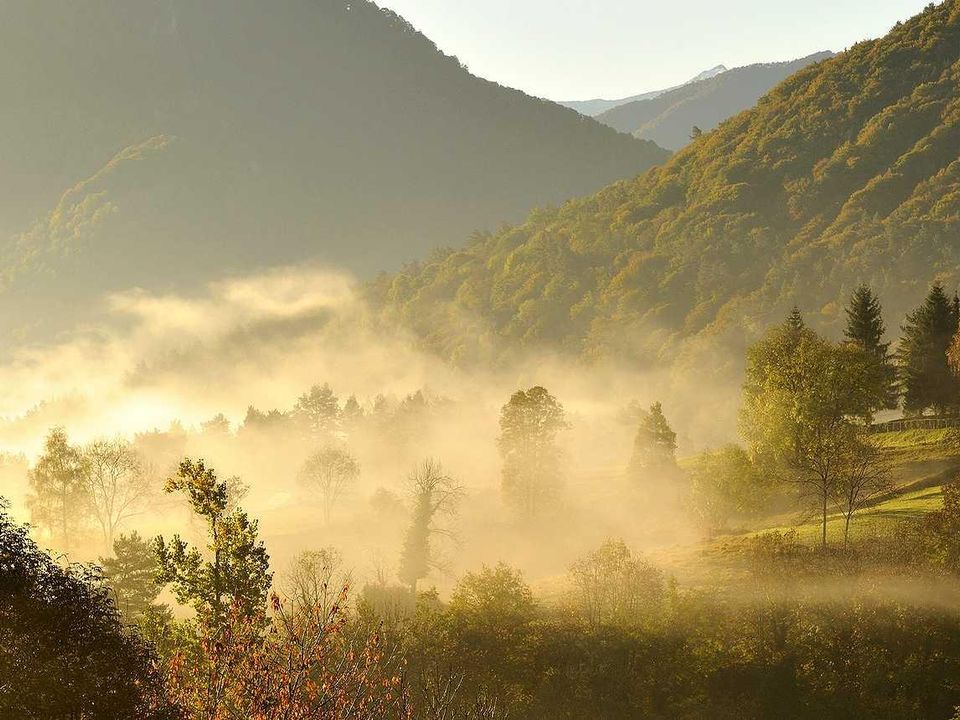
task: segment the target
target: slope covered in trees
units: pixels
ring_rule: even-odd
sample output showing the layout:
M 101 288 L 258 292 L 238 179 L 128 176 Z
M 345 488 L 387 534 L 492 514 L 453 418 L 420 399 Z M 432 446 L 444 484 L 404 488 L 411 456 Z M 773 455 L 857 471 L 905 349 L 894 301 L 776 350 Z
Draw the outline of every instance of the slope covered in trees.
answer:
M 678 151 L 689 142 L 693 127 L 706 131 L 712 130 L 721 122 L 752 106 L 770 89 L 794 73 L 811 64 L 832 57 L 831 52 L 821 52 L 799 59 L 786 62 L 757 64 L 729 70 L 717 76 L 690 83 L 653 98 L 642 99 L 619 106 L 596 116 L 597 120 L 624 133 L 631 133 L 640 138 L 651 140 L 666 148 Z
M 556 209 L 537 210 L 524 223 L 495 234 L 479 234 L 464 248 L 445 251 L 394 276 L 383 276 L 371 291 L 390 319 L 416 329 L 426 346 L 462 362 L 502 355 L 504 349 L 552 348 L 587 357 L 610 356 L 663 363 L 686 348 L 714 367 L 797 304 L 806 309 L 813 327 L 841 334 L 845 300 L 862 281 L 876 289 L 889 318 L 901 318 L 922 299 L 934 277 L 949 287 L 960 279 L 960 158 L 960 2 L 951 0 L 897 26 L 883 39 L 857 44 L 841 55 L 802 70 L 771 91 L 754 107 L 699 138 L 663 166 Z
M 0 288 L 9 307 L 29 309 L 33 323 L 48 314 L 45 303 L 123 287 L 192 282 L 261 266 L 316 258 L 364 272 L 394 267 L 451 237 L 517 220 L 533 205 L 564 200 L 636 174 L 669 156 L 661 148 L 623 136 L 574 112 L 475 77 L 398 16 L 366 0 L 320 0 L 284 3 L 95 0 L 84 4 L 53 0 L 41 3 L 4 3 L 0 32 L 0 66 L 17 70 L 0 73 L 0 92 L 5 110 L 0 116 Z

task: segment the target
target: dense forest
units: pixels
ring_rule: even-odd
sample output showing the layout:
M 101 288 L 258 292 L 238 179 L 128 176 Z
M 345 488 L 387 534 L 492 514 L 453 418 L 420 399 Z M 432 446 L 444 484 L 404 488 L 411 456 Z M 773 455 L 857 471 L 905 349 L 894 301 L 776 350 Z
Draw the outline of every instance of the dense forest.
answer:
M 725 365 L 730 355 L 795 304 L 810 308 L 809 322 L 817 328 L 839 332 L 843 299 L 862 279 L 870 282 L 898 316 L 918 301 L 931 279 L 956 282 L 960 127 L 960 3 L 949 0 L 900 25 L 882 39 L 860 43 L 841 54 L 799 72 L 769 92 L 759 104 L 699 138 L 664 165 L 633 180 L 617 183 L 590 197 L 532 213 L 525 222 L 493 234 L 476 234 L 469 243 L 380 278 L 370 292 L 389 320 L 413 329 L 427 348 L 461 363 L 484 362 L 525 351 L 551 349 L 587 358 L 616 357 L 651 367 L 683 361 L 703 371 Z
M 680 150 L 700 133 L 712 130 L 721 122 L 751 107 L 775 85 L 807 66 L 833 56 L 831 52 L 821 52 L 799 59 L 785 62 L 757 64 L 728 70 L 715 77 L 692 82 L 652 98 L 629 102 L 596 116 L 598 121 L 622 132 L 633 134 L 639 138 L 650 140 L 667 149 Z

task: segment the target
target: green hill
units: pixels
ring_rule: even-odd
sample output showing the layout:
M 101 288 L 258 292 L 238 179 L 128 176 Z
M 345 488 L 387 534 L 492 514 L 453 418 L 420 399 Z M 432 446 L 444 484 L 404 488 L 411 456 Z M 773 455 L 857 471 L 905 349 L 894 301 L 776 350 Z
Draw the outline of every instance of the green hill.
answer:
M 860 281 L 872 283 L 884 303 L 890 329 L 895 329 L 906 311 L 919 302 L 933 278 L 956 284 L 960 274 L 960 0 L 950 0 L 894 28 L 885 38 L 857 44 L 842 54 L 802 70 L 773 89 L 755 106 L 699 138 L 661 167 L 555 209 L 537 210 L 522 224 L 491 234 L 478 234 L 464 247 L 437 253 L 430 260 L 382 277 L 370 291 L 390 321 L 415 329 L 426 347 L 463 363 L 530 350 L 555 350 L 584 357 L 616 357 L 640 367 L 670 363 L 680 354 L 700 372 L 729 370 L 739 362 L 744 344 L 798 303 L 818 328 L 839 333 L 843 302 Z
M 677 151 L 689 143 L 692 129 L 697 127 L 704 131 L 711 130 L 724 120 L 752 106 L 771 88 L 789 76 L 809 65 L 833 56 L 831 52 L 821 52 L 794 61 L 758 64 L 731 69 L 715 77 L 693 82 L 650 99 L 643 99 L 622 105 L 596 116 L 597 120 L 622 132 L 631 133 L 640 138 L 654 141 L 660 146 Z
M 670 155 L 651 143 L 629 138 L 565 108 L 477 78 L 397 15 L 366 0 L 254 1 L 50 0 L 4 4 L 0 36 L 0 263 L 0 287 L 8 318 L 30 314 L 28 325 L 74 310 L 79 299 L 120 287 L 191 286 L 226 273 L 310 259 L 368 272 L 397 267 L 450 237 L 520 219 L 531 206 L 568 199 L 645 170 Z

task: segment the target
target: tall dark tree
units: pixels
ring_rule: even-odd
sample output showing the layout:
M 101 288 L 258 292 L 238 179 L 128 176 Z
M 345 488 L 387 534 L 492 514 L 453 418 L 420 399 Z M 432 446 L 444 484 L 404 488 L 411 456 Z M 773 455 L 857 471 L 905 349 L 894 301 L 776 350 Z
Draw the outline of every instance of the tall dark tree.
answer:
M 523 516 L 529 518 L 539 514 L 556 499 L 561 481 L 560 451 L 557 436 L 567 425 L 563 406 L 543 387 L 537 386 L 525 391 L 516 391 L 501 411 L 498 444 L 503 462 L 502 475 L 502 490 L 506 503 Z
M 293 413 L 294 418 L 298 421 L 301 429 L 309 438 L 316 440 L 331 439 L 340 428 L 341 412 L 339 400 L 327 382 L 322 385 L 315 385 L 306 393 L 300 396 L 295 406 Z
M 848 342 L 854 343 L 867 352 L 873 360 L 867 380 L 875 390 L 878 400 L 877 410 L 886 408 L 891 409 L 896 406 L 897 399 L 896 384 L 896 367 L 890 353 L 890 343 L 884 341 L 886 329 L 882 317 L 882 308 L 879 300 L 870 287 L 862 283 L 853 293 L 846 311 L 848 322 L 844 333 Z
M 959 327 L 956 306 L 947 295 L 940 284 L 935 284 L 921 306 L 909 315 L 902 329 L 903 335 L 901 344 L 897 354 L 903 395 L 903 405 L 906 412 L 921 414 L 930 407 L 938 413 L 954 412 L 960 404 L 960 381 L 951 369 L 948 360 L 948 351 Z

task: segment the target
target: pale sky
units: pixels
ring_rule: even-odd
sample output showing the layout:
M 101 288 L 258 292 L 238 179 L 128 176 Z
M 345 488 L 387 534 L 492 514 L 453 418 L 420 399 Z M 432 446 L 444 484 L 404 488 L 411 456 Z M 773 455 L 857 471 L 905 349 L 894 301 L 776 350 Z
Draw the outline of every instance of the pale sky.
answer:
M 897 22 L 920 12 L 930 0 L 805 0 L 801 2 L 778 0 L 673 0 L 666 2 L 635 0 L 379 0 L 379 4 L 393 9 L 434 41 L 445 53 L 455 55 L 477 75 L 549 99 L 564 100 L 623 97 L 680 83 L 708 68 L 722 63 L 730 68 L 757 62 L 792 59 L 823 50 L 840 51 L 859 40 L 882 36 Z

